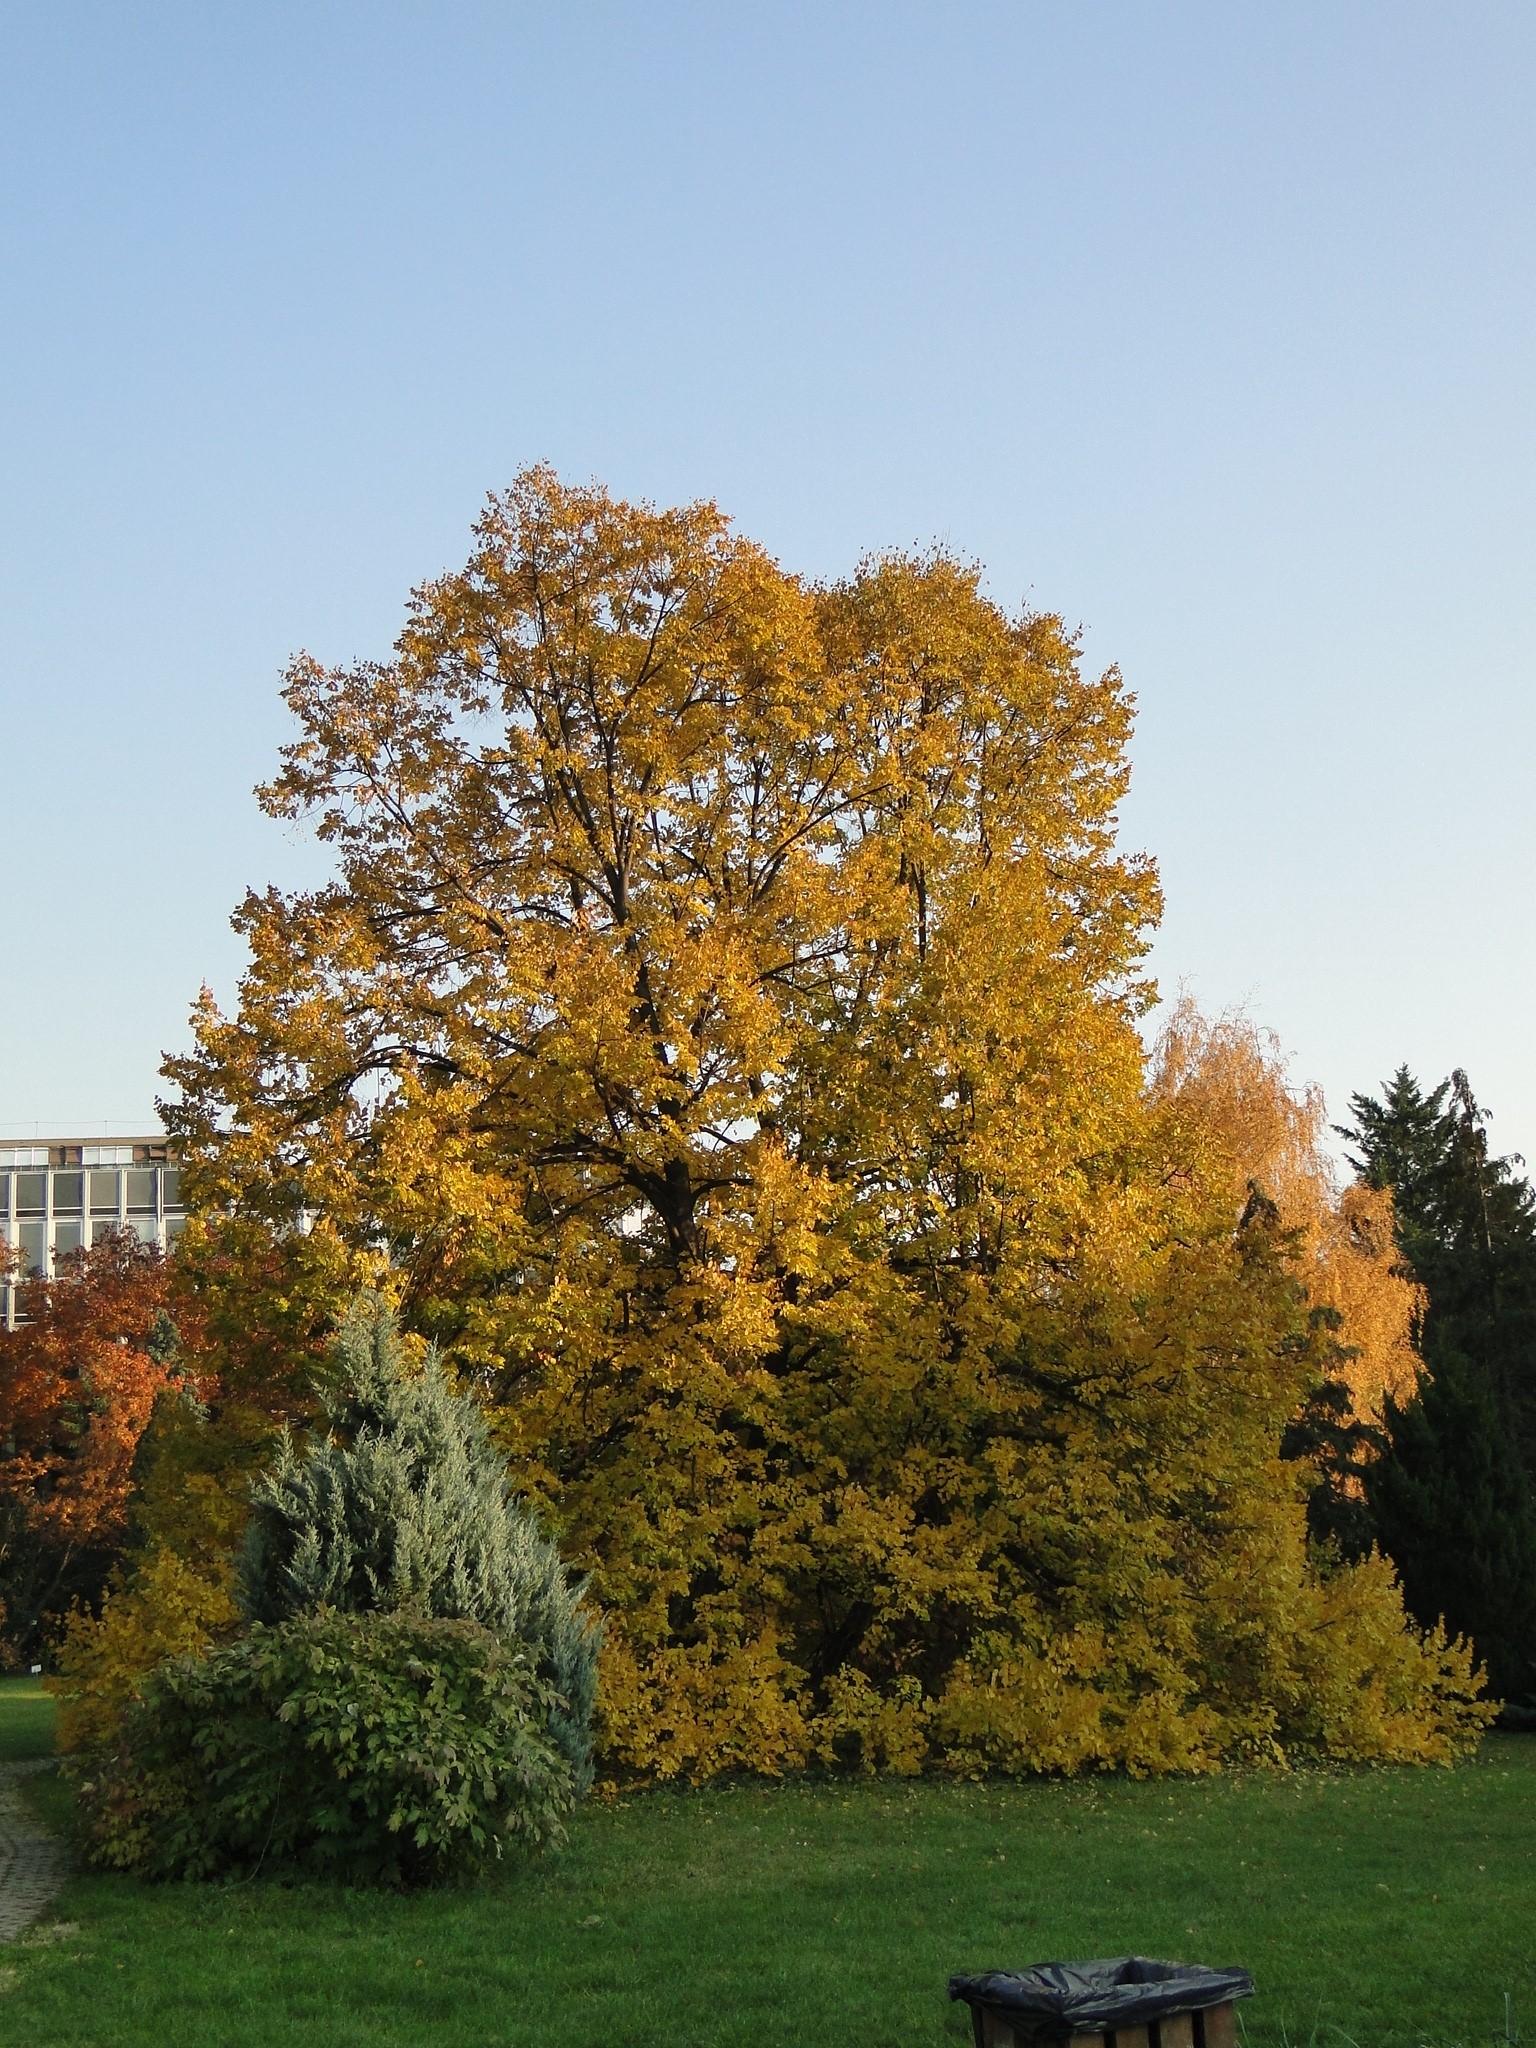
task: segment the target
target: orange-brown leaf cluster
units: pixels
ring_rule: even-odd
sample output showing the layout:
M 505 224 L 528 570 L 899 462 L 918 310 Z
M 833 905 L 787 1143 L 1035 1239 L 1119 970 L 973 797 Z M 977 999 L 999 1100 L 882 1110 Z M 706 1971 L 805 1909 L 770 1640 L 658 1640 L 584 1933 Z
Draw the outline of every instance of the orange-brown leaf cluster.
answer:
M 1421 1367 L 1414 1340 L 1424 1296 L 1396 1250 L 1391 1192 L 1354 1184 L 1340 1191 L 1326 1146 L 1326 1110 L 1318 1088 L 1293 1088 L 1278 1040 L 1241 1014 L 1207 1020 L 1186 1000 L 1177 1005 L 1161 1037 L 1154 1066 L 1154 1092 L 1178 1102 L 1200 1129 L 1210 1177 L 1229 1186 L 1235 1216 L 1253 1188 L 1277 1206 L 1283 1226 L 1297 1235 L 1301 1275 L 1311 1301 L 1335 1311 L 1340 1319 L 1340 1376 L 1348 1386 L 1354 1413 L 1365 1422 L 1379 1421 L 1386 1396 L 1403 1404 L 1418 1386 Z
M 160 1394 L 189 1383 L 169 1307 L 168 1267 L 160 1254 L 124 1232 L 68 1260 L 59 1278 L 27 1280 L 18 1290 L 19 1322 L 13 1330 L 0 1330 L 0 1487 L 23 1502 L 36 1529 L 58 1546 L 75 1549 L 120 1541 L 126 1530 L 134 1457 Z

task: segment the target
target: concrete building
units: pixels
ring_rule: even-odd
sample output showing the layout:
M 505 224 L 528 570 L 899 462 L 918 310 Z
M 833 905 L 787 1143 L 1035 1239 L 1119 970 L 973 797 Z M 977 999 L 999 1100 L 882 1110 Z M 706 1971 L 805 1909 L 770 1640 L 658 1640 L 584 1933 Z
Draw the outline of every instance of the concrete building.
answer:
M 179 1172 L 163 1136 L 110 1140 L 39 1140 L 32 1143 L 0 1143 L 0 1236 L 20 1253 L 23 1274 L 54 1274 L 58 1257 L 96 1241 L 111 1229 L 131 1229 L 144 1242 L 166 1249 L 178 1236 L 186 1218 L 180 1199 Z M 8 1325 L 14 1313 L 11 1287 L 0 1287 L 0 1308 Z

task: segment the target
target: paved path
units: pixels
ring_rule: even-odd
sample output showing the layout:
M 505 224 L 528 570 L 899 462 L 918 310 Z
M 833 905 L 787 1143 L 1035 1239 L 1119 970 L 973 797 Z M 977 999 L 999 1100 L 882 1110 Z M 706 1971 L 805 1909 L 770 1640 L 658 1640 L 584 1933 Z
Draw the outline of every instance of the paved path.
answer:
M 0 1944 L 15 1939 L 52 1900 L 69 1870 L 68 1846 L 40 1827 L 22 1798 L 18 1781 L 49 1766 L 50 1759 L 0 1765 Z

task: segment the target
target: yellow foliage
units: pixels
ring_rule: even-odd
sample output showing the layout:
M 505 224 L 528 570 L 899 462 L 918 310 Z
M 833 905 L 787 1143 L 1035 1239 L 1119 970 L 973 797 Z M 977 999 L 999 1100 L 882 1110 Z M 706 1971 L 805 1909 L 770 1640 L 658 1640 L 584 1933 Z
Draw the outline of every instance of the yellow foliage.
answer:
M 1400 1406 L 1408 1404 L 1418 1386 L 1423 1367 L 1414 1340 L 1425 1308 L 1424 1292 L 1405 1267 L 1396 1250 L 1392 1192 L 1358 1183 L 1346 1187 L 1333 1206 L 1320 1215 L 1313 1244 L 1315 1271 L 1308 1281 L 1314 1298 L 1340 1313 L 1342 1341 L 1349 1353 L 1341 1369 L 1350 1390 L 1355 1413 L 1368 1422 L 1380 1422 L 1388 1396 Z
M 771 1635 L 734 1647 L 670 1644 L 641 1660 L 624 1636 L 615 1631 L 605 1641 L 601 1657 L 599 1713 L 603 1752 L 631 1772 L 662 1782 L 679 1777 L 692 1781 L 746 1771 L 776 1776 L 802 1768 L 810 1756 L 810 1737 L 796 1700 L 803 1676 L 778 1655 Z
M 203 1575 L 217 1578 L 237 1547 L 249 1513 L 248 1480 L 266 1453 L 271 1431 L 252 1426 L 252 1417 L 238 1402 L 220 1402 L 216 1417 L 185 1399 L 161 1399 L 139 1446 L 130 1518 L 137 1542 L 149 1553 L 170 1552 Z
M 1208 1021 L 1186 1000 L 1177 1005 L 1158 1042 L 1152 1089 L 1160 1099 L 1175 1101 L 1196 1123 L 1205 1155 L 1202 1168 L 1217 1186 L 1225 1182 L 1236 1215 L 1254 1186 L 1276 1204 L 1285 1226 L 1301 1233 L 1301 1273 L 1311 1300 L 1338 1312 L 1345 1357 L 1339 1368 L 1357 1416 L 1379 1422 L 1387 1395 L 1404 1404 L 1413 1394 L 1422 1369 L 1414 1342 L 1424 1295 L 1396 1253 L 1391 1193 L 1357 1184 L 1340 1191 L 1324 1144 L 1327 1110 L 1316 1087 L 1294 1091 L 1277 1038 L 1238 1014 Z
M 825 1706 L 814 1725 L 816 1754 L 824 1764 L 855 1766 L 865 1773 L 884 1772 L 904 1776 L 917 1775 L 931 1759 L 933 1708 L 916 1677 L 902 1677 L 883 1689 L 872 1684 L 861 1670 L 845 1667 L 827 1680 Z
M 1298 1702 L 1292 1641 L 1321 1595 L 1307 1558 L 1299 1474 L 1277 1444 L 1325 1360 L 1307 1289 L 1347 1270 L 1351 1296 L 1400 1303 L 1369 1228 L 1327 1240 L 1311 1181 L 1317 1127 L 1237 1034 L 1171 1039 L 1150 1094 L 1136 1025 L 1152 998 L 1140 968 L 1160 900 L 1152 865 L 1115 845 L 1132 706 L 1116 671 L 1090 677 L 1059 618 L 1002 612 L 971 567 L 944 555 L 880 557 L 826 589 L 788 575 L 707 504 L 657 512 L 532 470 L 488 507 L 468 567 L 419 591 L 391 663 L 336 670 L 298 661 L 286 692 L 301 729 L 264 801 L 279 817 L 313 820 L 337 877 L 310 895 L 252 894 L 238 917 L 252 952 L 235 1016 L 201 1003 L 170 1119 L 214 1255 L 196 1264 L 211 1326 L 281 1324 L 374 1279 L 387 1246 L 390 1295 L 484 1395 L 516 1469 L 608 1612 L 602 1716 L 610 1768 L 659 1778 L 792 1769 L 816 1757 L 872 1769 L 1191 1769 L 1333 1739 Z M 1237 1213 L 1255 1159 L 1297 1210 L 1301 1243 Z M 1394 1325 L 1383 1307 L 1370 1369 L 1384 1385 Z
M 1448 1764 L 1469 1751 L 1500 1710 L 1498 1700 L 1487 1700 L 1468 1643 L 1448 1640 L 1441 1625 L 1422 1633 L 1407 1623 L 1400 1588 L 1390 1563 L 1374 1552 L 1360 1564 L 1327 1577 L 1308 1590 L 1310 1614 L 1295 1643 L 1295 1705 L 1301 1725 L 1297 1748 L 1332 1760 Z
M 201 1654 L 238 1619 L 227 1575 L 206 1576 L 163 1548 L 140 1560 L 130 1579 L 110 1593 L 98 1618 L 77 1608 L 70 1617 L 59 1653 L 57 1672 L 45 1682 L 60 1702 L 58 1744 L 65 1753 L 93 1751 L 108 1742 L 146 1675 L 164 1659 L 183 1654 Z

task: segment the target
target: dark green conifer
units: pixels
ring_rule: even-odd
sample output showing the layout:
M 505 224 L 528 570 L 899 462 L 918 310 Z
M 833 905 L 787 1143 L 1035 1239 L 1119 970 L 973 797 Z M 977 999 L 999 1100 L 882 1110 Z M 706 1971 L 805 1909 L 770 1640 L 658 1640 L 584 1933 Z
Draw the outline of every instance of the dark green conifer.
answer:
M 333 1382 L 324 1397 L 329 1430 L 302 1447 L 285 1438 L 277 1463 L 253 1491 L 254 1510 L 241 1559 L 240 1599 L 248 1619 L 274 1623 L 320 1607 L 352 1612 L 410 1610 L 436 1617 L 477 1621 L 501 1637 L 529 1647 L 539 1671 L 566 1700 L 549 1725 L 583 1787 L 590 1781 L 599 1628 L 533 1510 L 517 1500 L 476 1400 L 453 1392 L 434 1353 L 416 1373 L 407 1369 L 393 1316 L 381 1301 L 360 1303 L 337 1337 Z
M 1514 1160 L 1489 1156 L 1484 1113 L 1461 1069 L 1427 1094 L 1402 1066 L 1376 1099 L 1356 1094 L 1350 1101 L 1355 1123 L 1339 1131 L 1354 1147 L 1351 1163 L 1368 1183 L 1393 1190 L 1399 1246 L 1426 1290 L 1428 1305 L 1418 1337 L 1428 1374 L 1417 1398 L 1403 1409 L 1387 1409 L 1385 1455 L 1365 1467 L 1366 1491 L 1379 1540 L 1399 1571 L 1409 1607 L 1425 1623 L 1443 1616 L 1449 1629 L 1470 1635 L 1489 1666 L 1493 1689 L 1507 1696 L 1536 1691 L 1536 1217 L 1536 1197 Z
M 1379 1457 L 1386 1441 L 1382 1430 L 1355 1415 L 1349 1388 L 1341 1377 L 1320 1377 L 1300 1412 L 1292 1419 L 1281 1441 L 1282 1458 L 1309 1461 L 1318 1474 L 1307 1499 L 1308 1534 L 1314 1544 L 1352 1563 L 1364 1558 L 1379 1541 L 1377 1526 L 1364 1488 L 1371 1462 Z M 1334 1312 L 1314 1309 L 1315 1320 Z
M 1536 1685 L 1536 1536 L 1526 1475 L 1483 1375 L 1471 1362 L 1442 1348 L 1417 1398 L 1402 1411 L 1389 1404 L 1386 1422 L 1388 1453 L 1365 1470 L 1367 1498 L 1383 1546 L 1398 1568 L 1409 1607 L 1425 1622 L 1442 1617 L 1454 1632 L 1470 1634 L 1489 1669 L 1492 1691 L 1503 1697 L 1527 1695 Z

